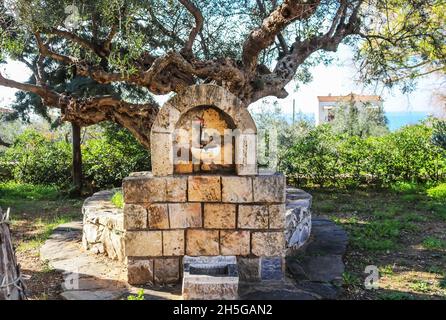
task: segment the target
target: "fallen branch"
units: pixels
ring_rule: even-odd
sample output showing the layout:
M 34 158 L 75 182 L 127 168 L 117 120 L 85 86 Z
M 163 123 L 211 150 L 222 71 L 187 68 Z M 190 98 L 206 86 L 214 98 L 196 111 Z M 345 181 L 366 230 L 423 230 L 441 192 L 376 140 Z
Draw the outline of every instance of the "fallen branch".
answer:
M 0 207 L 0 300 L 22 300 L 26 299 L 25 292 L 25 286 L 21 277 L 20 268 L 17 263 L 14 249 L 12 243 L 9 225 L 9 209 L 4 215 Z

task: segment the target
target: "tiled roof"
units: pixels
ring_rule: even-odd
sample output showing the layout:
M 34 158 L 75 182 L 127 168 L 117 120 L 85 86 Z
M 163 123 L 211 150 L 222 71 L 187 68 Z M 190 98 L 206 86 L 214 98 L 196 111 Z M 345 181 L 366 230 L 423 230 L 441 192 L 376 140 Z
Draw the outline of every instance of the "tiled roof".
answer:
M 13 113 L 14 111 L 10 109 L 0 107 L 0 113 Z

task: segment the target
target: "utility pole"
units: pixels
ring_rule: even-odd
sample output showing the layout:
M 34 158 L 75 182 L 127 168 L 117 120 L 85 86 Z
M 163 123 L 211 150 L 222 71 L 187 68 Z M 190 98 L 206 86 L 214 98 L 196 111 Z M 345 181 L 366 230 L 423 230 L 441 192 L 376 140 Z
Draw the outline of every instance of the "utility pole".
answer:
M 294 126 L 295 122 L 295 99 L 293 99 L 293 113 L 292 120 L 293 118 L 292 123 Z

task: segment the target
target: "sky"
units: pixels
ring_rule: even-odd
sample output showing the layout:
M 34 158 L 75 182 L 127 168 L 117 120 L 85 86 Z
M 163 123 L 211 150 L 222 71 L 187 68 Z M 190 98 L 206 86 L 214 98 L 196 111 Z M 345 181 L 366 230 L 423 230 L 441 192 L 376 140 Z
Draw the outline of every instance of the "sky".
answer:
M 356 71 L 352 62 L 352 58 L 353 54 L 349 47 L 341 45 L 337 53 L 335 62 L 329 66 L 320 65 L 311 69 L 313 76 L 313 81 L 307 84 L 301 86 L 297 92 L 293 91 L 294 84 L 290 83 L 287 87 L 290 94 L 287 98 L 278 100 L 284 113 L 292 113 L 293 98 L 296 102 L 296 111 L 300 111 L 304 113 L 314 113 L 318 104 L 317 95 L 345 95 L 353 92 L 359 94 L 379 94 L 384 100 L 384 108 L 386 112 L 404 112 L 402 111 L 432 113 L 434 110 L 434 100 L 432 96 L 432 92 L 438 89 L 440 81 L 439 76 L 432 75 L 419 79 L 417 89 L 413 92 L 409 94 L 402 94 L 398 87 L 391 90 L 387 89 L 380 89 L 375 91 L 370 88 L 363 88 L 363 86 L 355 82 Z M 10 62 L 0 67 L 4 75 L 16 81 L 26 81 L 30 74 L 28 69 L 20 62 Z M 16 90 L 0 87 L 0 107 L 8 107 L 8 104 L 14 100 L 14 94 Z M 168 96 L 161 96 L 156 99 L 161 105 L 167 100 Z M 259 106 L 261 102 L 257 102 L 249 109 L 254 110 Z M 268 101 L 273 101 L 278 99 L 273 98 L 269 98 Z

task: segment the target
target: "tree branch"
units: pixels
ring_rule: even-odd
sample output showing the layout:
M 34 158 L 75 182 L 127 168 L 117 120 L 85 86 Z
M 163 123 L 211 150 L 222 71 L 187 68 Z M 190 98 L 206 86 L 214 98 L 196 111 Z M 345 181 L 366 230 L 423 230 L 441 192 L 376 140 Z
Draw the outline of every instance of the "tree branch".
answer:
M 273 43 L 276 36 L 287 26 L 294 21 L 307 19 L 309 17 L 314 13 L 319 5 L 320 0 L 286 0 L 272 12 L 268 17 L 264 19 L 260 28 L 254 30 L 250 33 L 243 46 L 242 60 L 246 71 L 249 72 L 254 72 L 256 67 L 258 56 L 260 52 L 268 47 Z
M 93 52 L 97 55 L 102 58 L 108 56 L 109 52 L 105 51 L 103 47 L 96 44 L 73 33 L 55 28 L 51 28 L 48 33 L 50 34 L 54 34 L 78 44 L 83 47 Z M 114 36 L 113 32 L 112 35 Z
M 188 57 L 192 57 L 192 50 L 193 44 L 197 36 L 201 30 L 203 26 L 204 19 L 200 10 L 194 5 L 192 1 L 186 0 L 179 0 L 179 1 L 194 17 L 195 21 L 195 25 L 190 32 L 189 37 L 182 50 L 183 55 L 184 54 Z
M 338 46 L 345 37 L 359 32 L 359 25 L 358 12 L 363 0 L 359 0 L 352 9 L 347 23 L 345 23 L 345 15 L 339 19 L 334 19 L 330 28 L 326 34 L 313 36 L 302 41 L 298 39 L 293 45 L 289 54 L 279 60 L 273 72 L 261 75 L 258 80 L 261 84 L 260 89 L 256 90 L 250 99 L 250 103 L 269 95 L 274 95 L 282 98 L 288 96 L 284 88 L 293 78 L 298 68 L 310 55 L 319 50 L 332 51 L 336 51 Z M 337 18 L 340 12 L 344 12 L 345 8 L 341 5 L 336 15 Z
M 41 38 L 40 33 L 35 32 L 34 35 L 36 39 L 39 51 L 41 55 L 48 57 L 54 60 L 67 65 L 74 64 L 78 63 L 78 59 L 73 57 L 62 55 L 52 51 L 48 48 L 47 44 L 45 44 Z
M 29 92 L 34 93 L 41 97 L 44 100 L 46 104 L 53 106 L 60 106 L 60 101 L 61 95 L 56 92 L 44 87 L 35 85 L 22 83 L 12 80 L 4 78 L 0 72 L 0 85 L 11 88 Z

